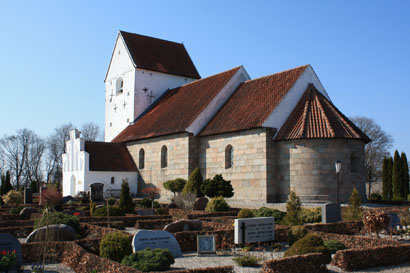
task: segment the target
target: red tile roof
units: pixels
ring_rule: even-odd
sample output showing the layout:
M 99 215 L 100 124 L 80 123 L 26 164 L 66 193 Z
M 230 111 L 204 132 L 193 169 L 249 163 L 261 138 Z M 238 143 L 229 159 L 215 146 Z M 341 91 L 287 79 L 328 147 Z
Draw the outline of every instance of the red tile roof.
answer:
M 132 172 L 136 172 L 137 168 L 132 157 L 129 152 L 125 145 L 118 143 L 96 142 L 89 141 L 85 141 L 85 150 L 89 155 L 89 171 L 105 171 Z
M 193 63 L 183 44 L 173 42 L 136 34 L 120 31 L 125 43 L 134 62 L 137 67 L 154 71 L 200 79 L 200 76 Z
M 261 127 L 265 121 L 279 104 L 290 88 L 305 70 L 307 65 L 299 67 L 253 80 L 246 81 L 239 86 L 235 92 L 221 109 L 202 131 L 199 135 L 201 136 L 217 134 L 250 129 Z
M 290 116 L 280 130 L 275 139 L 276 140 L 309 139 L 320 138 L 334 138 L 355 139 L 359 139 L 370 143 L 370 139 L 346 117 L 328 100 L 318 91 L 316 89 L 313 84 L 309 84 L 307 89 Z
M 177 88 L 167 91 L 157 104 L 150 109 L 139 119 L 133 124 L 124 129 L 121 133 L 112 140 L 112 142 L 124 142 L 153 137 L 178 133 L 184 132 L 204 109 L 228 82 L 241 67 L 237 67 L 228 71 L 195 81 Z

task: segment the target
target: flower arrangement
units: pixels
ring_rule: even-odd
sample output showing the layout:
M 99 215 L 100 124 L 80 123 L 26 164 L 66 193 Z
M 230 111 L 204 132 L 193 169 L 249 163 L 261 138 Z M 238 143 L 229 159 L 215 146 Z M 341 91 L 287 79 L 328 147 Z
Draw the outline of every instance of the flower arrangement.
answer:
M 43 273 L 44 271 L 44 265 L 40 264 L 34 264 L 33 266 L 32 264 L 31 271 L 33 273 Z
M 15 250 L 11 251 L 8 251 L 4 250 L 0 252 L 0 269 L 5 270 L 6 272 L 11 268 L 14 263 L 16 263 L 17 259 L 16 251 Z

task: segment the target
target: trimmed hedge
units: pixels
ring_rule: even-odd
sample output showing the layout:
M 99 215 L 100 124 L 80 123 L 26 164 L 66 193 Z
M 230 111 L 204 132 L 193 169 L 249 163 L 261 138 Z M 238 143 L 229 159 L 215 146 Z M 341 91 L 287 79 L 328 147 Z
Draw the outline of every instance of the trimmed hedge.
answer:
M 343 221 L 341 222 L 332 223 L 316 224 L 309 224 L 305 225 L 305 228 L 311 231 L 316 231 L 330 233 L 342 234 L 349 235 L 354 235 L 360 233 L 364 226 L 363 221 Z
M 363 249 L 353 249 L 343 250 L 337 251 L 332 261 L 332 265 L 338 266 L 344 270 L 349 271 L 354 271 L 373 267 L 386 266 L 397 265 L 401 264 L 408 263 L 410 259 L 410 243 L 405 245 L 395 246 L 385 246 Z
M 135 225 L 134 227 L 138 229 L 159 230 L 162 230 L 165 226 L 171 223 L 172 223 L 172 219 L 160 219 L 158 220 L 137 220 Z
M 305 272 L 314 273 L 323 273 L 328 272 L 326 265 L 327 257 L 320 253 L 313 253 L 315 254 L 310 254 L 288 257 L 289 258 L 277 259 L 271 260 L 264 263 L 260 272 L 263 273 L 284 273 L 282 272 L 291 273 L 307 273 Z

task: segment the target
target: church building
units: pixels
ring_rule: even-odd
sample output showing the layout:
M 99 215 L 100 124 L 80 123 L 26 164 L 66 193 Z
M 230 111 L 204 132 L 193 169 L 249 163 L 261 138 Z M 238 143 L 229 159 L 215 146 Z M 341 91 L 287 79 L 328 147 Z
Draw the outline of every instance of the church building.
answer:
M 371 140 L 336 108 L 311 66 L 305 65 L 252 80 L 242 65 L 205 78 L 201 78 L 183 44 L 121 31 L 119 31 L 105 79 L 105 142 L 90 142 L 82 140 L 78 131 L 71 132 L 63 159 L 63 196 L 74 195 L 79 191 L 88 191 L 93 184 L 101 185 L 106 196 L 119 189 L 123 179 L 128 180 L 133 194 L 138 195 L 145 186 L 155 186 L 161 190 L 161 201 L 169 200 L 173 194 L 163 189 L 163 183 L 174 178 L 186 178 L 198 166 L 204 179 L 211 178 L 216 174 L 222 174 L 225 180 L 230 180 L 234 189 L 234 197 L 227 200 L 231 205 L 255 207 L 270 203 L 285 202 L 292 189 L 305 202 L 336 201 L 337 181 L 334 162 L 342 162 L 339 199 L 345 203 L 355 186 L 365 199 L 364 146 Z

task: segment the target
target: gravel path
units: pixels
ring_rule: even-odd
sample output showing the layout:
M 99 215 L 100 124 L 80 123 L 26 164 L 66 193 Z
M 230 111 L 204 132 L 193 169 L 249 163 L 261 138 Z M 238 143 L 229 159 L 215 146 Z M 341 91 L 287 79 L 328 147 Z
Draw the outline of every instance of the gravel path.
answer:
M 60 263 L 46 263 L 45 265 L 45 269 L 44 273 L 75 273 L 75 271 L 71 269 L 71 268 Z M 21 267 L 24 269 L 23 273 L 30 273 L 32 264 L 25 264 Z

